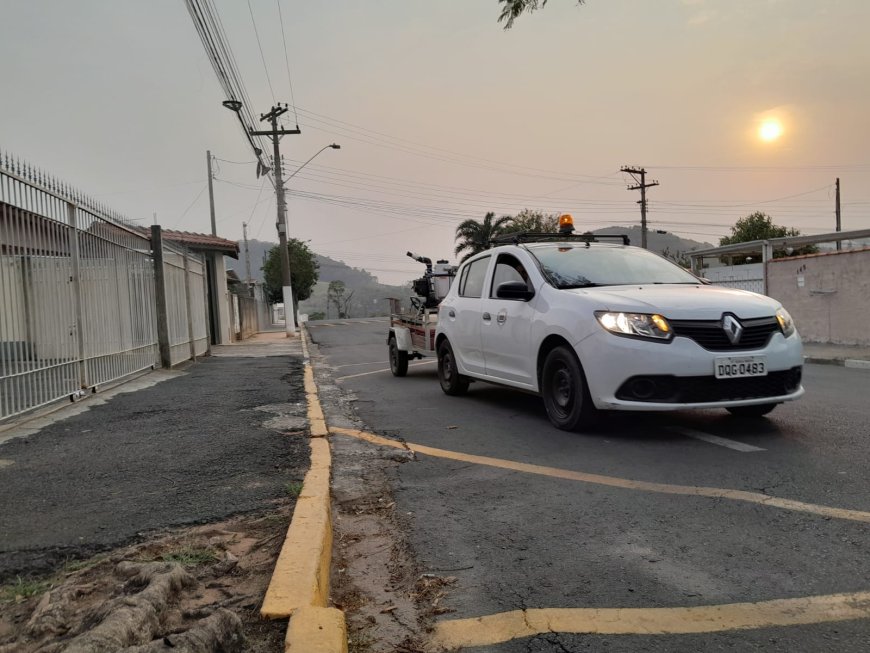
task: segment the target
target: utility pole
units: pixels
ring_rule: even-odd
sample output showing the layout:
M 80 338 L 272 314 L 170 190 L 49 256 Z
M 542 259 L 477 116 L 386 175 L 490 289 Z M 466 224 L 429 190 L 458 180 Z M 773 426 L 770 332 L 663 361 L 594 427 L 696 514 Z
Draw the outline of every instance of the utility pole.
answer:
M 209 329 L 212 344 L 221 344 L 223 330 L 220 325 L 221 318 L 218 297 L 217 269 L 215 265 L 214 255 L 205 254 L 206 274 L 208 289 Z M 216 237 L 216 222 L 213 186 L 212 154 L 207 149 L 207 169 L 211 231 L 212 235 Z
M 287 134 L 298 134 L 302 132 L 298 129 L 290 130 L 279 128 L 277 121 L 279 117 L 288 111 L 288 104 L 273 106 L 269 113 L 260 115 L 260 121 L 267 121 L 271 123 L 271 130 L 265 131 L 250 130 L 250 136 L 270 136 L 273 144 L 273 170 L 275 177 L 275 185 L 277 200 L 277 227 L 279 238 L 282 272 L 283 299 L 285 310 L 285 320 L 286 336 L 289 337 L 295 334 L 296 328 L 289 259 L 289 252 L 287 246 L 287 215 L 284 189 L 282 175 L 282 164 L 279 145 L 280 137 Z
M 214 199 L 213 186 L 213 181 L 212 158 L 210 151 L 207 151 L 207 163 L 208 181 L 209 201 L 211 225 L 211 234 L 216 237 L 216 220 Z
M 243 222 L 243 230 L 244 248 L 246 271 L 246 284 L 250 293 L 251 287 L 251 267 L 247 233 L 247 223 Z
M 641 199 L 639 202 L 641 209 L 642 248 L 647 249 L 647 215 L 646 188 L 659 185 L 659 181 L 653 181 L 649 183 L 645 183 L 645 176 L 646 172 L 644 168 L 636 168 L 624 166 L 620 171 L 628 173 L 633 177 L 637 185 L 628 187 L 628 190 L 641 190 Z
M 836 221 L 836 231 L 840 232 L 841 230 L 840 185 L 840 179 L 836 177 L 835 209 Z M 841 241 L 836 241 L 836 250 L 839 251 L 841 250 Z

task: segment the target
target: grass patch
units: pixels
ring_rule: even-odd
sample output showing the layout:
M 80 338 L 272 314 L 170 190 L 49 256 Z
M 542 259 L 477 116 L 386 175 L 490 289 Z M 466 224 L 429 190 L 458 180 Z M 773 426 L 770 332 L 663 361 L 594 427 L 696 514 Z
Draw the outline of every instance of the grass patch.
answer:
M 291 482 L 286 484 L 286 489 L 289 495 L 295 498 L 301 494 L 303 487 L 303 482 Z
M 105 555 L 98 555 L 89 559 L 79 560 L 71 560 L 66 563 L 63 568 L 63 572 L 68 574 L 92 568 L 104 561 L 109 556 Z
M 160 560 L 167 562 L 174 562 L 186 567 L 196 566 L 213 562 L 218 561 L 218 555 L 214 550 L 207 548 L 200 548 L 187 545 L 183 545 L 170 550 L 160 556 Z
M 35 580 L 23 579 L 18 576 L 15 582 L 0 587 L 0 603 L 10 603 L 24 600 L 43 593 L 51 587 L 51 583 L 46 580 Z

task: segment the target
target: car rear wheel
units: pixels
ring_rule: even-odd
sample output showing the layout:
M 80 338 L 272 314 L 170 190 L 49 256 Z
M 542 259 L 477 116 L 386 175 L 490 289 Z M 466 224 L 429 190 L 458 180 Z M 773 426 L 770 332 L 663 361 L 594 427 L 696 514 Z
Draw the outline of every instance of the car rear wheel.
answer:
M 566 347 L 561 346 L 553 349 L 547 356 L 543 365 L 541 375 L 541 394 L 550 421 L 558 428 L 564 430 L 578 430 L 588 425 L 595 413 L 586 384 L 582 368 L 574 353 Z
M 729 407 L 726 409 L 733 415 L 737 417 L 757 418 L 769 414 L 778 404 L 776 403 L 765 404 Z
M 469 378 L 459 373 L 453 351 L 449 341 L 445 339 L 438 347 L 437 354 L 437 368 L 439 381 L 442 389 L 445 394 L 453 396 L 459 396 L 466 393 L 470 382 Z
M 409 360 L 407 352 L 398 349 L 396 338 L 391 336 L 388 343 L 389 353 L 389 359 L 390 369 L 393 375 L 397 377 L 404 377 L 407 373 Z

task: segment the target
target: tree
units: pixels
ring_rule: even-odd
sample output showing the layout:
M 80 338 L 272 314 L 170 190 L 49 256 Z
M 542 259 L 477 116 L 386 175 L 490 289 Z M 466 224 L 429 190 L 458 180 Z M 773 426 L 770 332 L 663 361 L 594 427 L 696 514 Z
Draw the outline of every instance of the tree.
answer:
M 515 216 L 511 217 L 510 222 L 504 226 L 501 233 L 520 233 L 525 232 L 554 233 L 558 231 L 560 214 L 546 214 L 538 210 L 524 209 Z
M 501 14 L 498 19 L 499 22 L 505 21 L 504 29 L 510 29 L 515 19 L 525 12 L 531 13 L 539 8 L 543 8 L 547 4 L 547 0 L 498 0 L 499 4 L 503 5 Z M 586 0 L 577 0 L 578 4 L 583 4 Z
M 488 212 L 482 222 L 472 219 L 465 220 L 456 229 L 455 240 L 460 241 L 455 250 L 456 255 L 466 251 L 460 262 L 488 248 L 490 240 L 494 237 L 503 233 L 504 227 L 509 224 L 512 218 L 506 215 L 496 219 L 494 212 Z
M 801 235 L 798 229 L 775 225 L 770 216 L 762 212 L 756 212 L 738 220 L 731 230 L 731 235 L 720 238 L 719 246 L 762 240 L 766 240 Z M 814 253 L 818 251 L 817 246 L 808 246 L 794 251 L 790 254 L 803 254 Z M 785 250 L 774 250 L 774 258 L 790 255 Z M 747 262 L 745 256 L 734 257 L 733 262 L 739 264 Z
M 663 257 L 690 271 L 692 268 L 692 264 L 691 259 L 686 252 L 679 250 L 675 250 L 672 252 L 669 247 L 665 247 L 661 253 Z
M 355 291 L 351 291 L 349 294 L 345 295 L 347 289 L 344 282 L 339 280 L 329 282 L 327 294 L 327 310 L 330 303 L 336 307 L 337 316 L 341 319 L 349 317 L 349 306 Z
M 310 250 L 305 242 L 291 238 L 287 244 L 289 253 L 291 277 L 291 285 L 294 302 L 294 316 L 298 308 L 298 303 L 309 298 L 312 290 L 318 279 L 318 265 L 314 253 Z M 262 268 L 264 275 L 264 292 L 268 303 L 278 303 L 283 302 L 283 288 L 281 264 L 280 246 L 275 245 L 269 252 L 265 263 Z

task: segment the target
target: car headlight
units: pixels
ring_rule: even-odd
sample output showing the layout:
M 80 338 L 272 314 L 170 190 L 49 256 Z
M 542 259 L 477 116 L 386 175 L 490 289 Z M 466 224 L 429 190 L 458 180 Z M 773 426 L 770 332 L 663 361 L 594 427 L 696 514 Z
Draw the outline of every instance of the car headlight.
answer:
M 788 312 L 783 308 L 779 308 L 776 312 L 776 317 L 783 334 L 787 338 L 795 332 L 794 321 Z
M 648 314 L 600 311 L 595 313 L 600 324 L 607 330 L 615 334 L 662 340 L 670 340 L 673 336 L 672 330 L 666 319 L 662 316 L 657 314 Z

